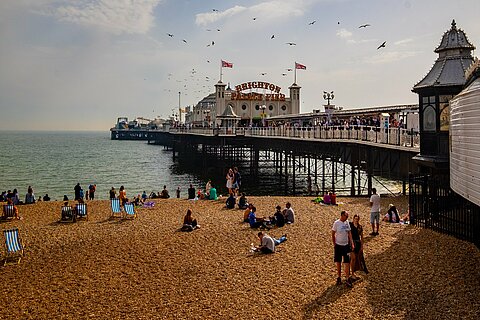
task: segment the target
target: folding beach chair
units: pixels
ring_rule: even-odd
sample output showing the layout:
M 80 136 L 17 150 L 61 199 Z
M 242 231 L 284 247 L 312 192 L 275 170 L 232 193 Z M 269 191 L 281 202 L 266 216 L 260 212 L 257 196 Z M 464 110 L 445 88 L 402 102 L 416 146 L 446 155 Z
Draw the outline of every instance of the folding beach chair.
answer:
M 76 216 L 72 207 L 70 206 L 62 206 L 61 213 L 61 218 L 60 222 L 75 222 L 76 220 Z
M 122 215 L 122 211 L 120 205 L 120 200 L 118 199 L 111 199 L 111 203 L 112 217 L 115 217 L 115 214 L 119 214 Z
M 135 208 L 133 203 L 125 203 L 124 206 L 125 214 L 126 214 L 125 218 L 129 218 L 134 219 L 136 216 Z
M 87 204 L 83 203 L 78 203 L 76 206 L 76 213 L 77 219 L 84 219 L 88 221 L 87 206 Z
M 10 205 L 4 205 L 3 208 L 3 214 L 2 218 L 4 219 L 15 218 L 15 210 L 14 205 L 8 204 Z
M 24 254 L 24 246 L 21 241 L 18 228 L 8 229 L 3 231 L 5 237 L 6 251 L 6 256 L 4 262 L 4 267 L 8 261 L 13 259 L 18 258 L 17 263 L 19 263 Z

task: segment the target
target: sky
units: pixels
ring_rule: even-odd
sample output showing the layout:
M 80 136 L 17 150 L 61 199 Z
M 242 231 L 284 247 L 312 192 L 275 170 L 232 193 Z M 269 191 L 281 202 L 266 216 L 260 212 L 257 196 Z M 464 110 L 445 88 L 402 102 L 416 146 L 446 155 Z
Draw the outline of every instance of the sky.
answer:
M 333 104 L 347 109 L 415 103 L 419 100 L 411 88 L 427 74 L 437 57 L 434 51 L 454 18 L 474 46 L 480 46 L 480 0 L 249 0 L 245 1 L 171 0 L 0 0 L 0 130 L 107 130 L 115 124 L 117 117 L 167 117 L 179 106 L 193 105 L 214 90 L 214 84 L 219 80 L 221 59 L 234 64 L 232 68 L 223 68 L 223 82 L 235 85 L 251 81 L 265 81 L 279 86 L 288 97 L 288 88 L 294 81 L 293 72 L 287 70 L 297 62 L 306 66 L 306 70 L 297 70 L 297 83 L 300 87 L 301 113 L 323 108 L 323 91 L 334 91 Z M 385 41 L 385 47 L 377 49 Z

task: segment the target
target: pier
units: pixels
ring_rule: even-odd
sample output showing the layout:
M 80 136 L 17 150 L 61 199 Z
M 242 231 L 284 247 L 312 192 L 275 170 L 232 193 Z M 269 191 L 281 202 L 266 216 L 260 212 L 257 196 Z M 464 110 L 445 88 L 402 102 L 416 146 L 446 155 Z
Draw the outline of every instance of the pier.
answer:
M 370 195 L 374 180 L 379 177 L 403 182 L 403 190 L 405 194 L 409 173 L 418 170 L 412 157 L 419 153 L 419 136 L 411 130 L 399 128 L 383 128 L 363 126 L 342 127 L 338 126 L 317 126 L 313 127 L 267 127 L 249 128 L 223 127 L 212 129 L 190 128 L 171 128 L 167 130 L 149 130 L 148 139 L 149 144 L 160 144 L 171 150 L 173 158 L 198 158 L 203 167 L 213 158 L 228 167 L 233 164 L 242 166 L 242 170 L 255 178 L 261 170 L 269 172 L 274 180 L 283 187 L 285 195 L 312 194 L 323 194 L 329 191 L 352 196 Z

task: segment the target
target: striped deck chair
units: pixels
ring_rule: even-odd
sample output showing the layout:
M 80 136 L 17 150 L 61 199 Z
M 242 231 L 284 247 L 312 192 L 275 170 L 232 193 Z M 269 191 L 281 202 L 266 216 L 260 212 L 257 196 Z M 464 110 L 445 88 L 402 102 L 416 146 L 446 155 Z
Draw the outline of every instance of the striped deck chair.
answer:
M 133 203 L 126 203 L 124 206 L 125 214 L 126 214 L 125 218 L 129 218 L 134 219 L 136 218 L 136 215 L 135 208 Z
M 115 217 L 116 214 L 118 214 L 122 215 L 122 212 L 120 204 L 120 200 L 118 199 L 111 199 L 111 203 L 112 217 Z
M 20 238 L 18 227 L 13 229 L 8 229 L 3 231 L 5 237 L 6 251 L 6 256 L 4 262 L 4 267 L 8 261 L 13 259 L 18 258 L 17 263 L 19 263 L 24 254 L 24 246 Z
M 3 214 L 2 218 L 5 219 L 15 218 L 15 210 L 14 205 L 10 204 L 8 204 L 3 206 Z
M 78 203 L 76 206 L 76 213 L 77 219 L 84 219 L 88 221 L 87 206 L 87 204 L 85 203 Z
M 61 218 L 60 222 L 75 222 L 76 220 L 76 216 L 72 207 L 70 206 L 62 206 L 61 213 Z

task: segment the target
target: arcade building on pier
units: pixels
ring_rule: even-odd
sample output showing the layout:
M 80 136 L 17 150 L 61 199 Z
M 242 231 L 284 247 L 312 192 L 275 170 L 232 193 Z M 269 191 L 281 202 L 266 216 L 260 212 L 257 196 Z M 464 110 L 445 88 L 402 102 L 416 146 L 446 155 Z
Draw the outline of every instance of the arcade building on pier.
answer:
M 222 126 L 239 126 L 260 125 L 265 124 L 265 119 L 276 116 L 296 114 L 300 114 L 300 89 L 302 88 L 295 83 L 289 87 L 289 97 L 282 92 L 282 88 L 272 83 L 261 81 L 255 81 L 247 82 L 235 85 L 233 89 L 228 85 L 220 81 L 215 84 L 215 92 L 207 96 L 197 103 L 187 116 L 186 122 L 195 127 Z

